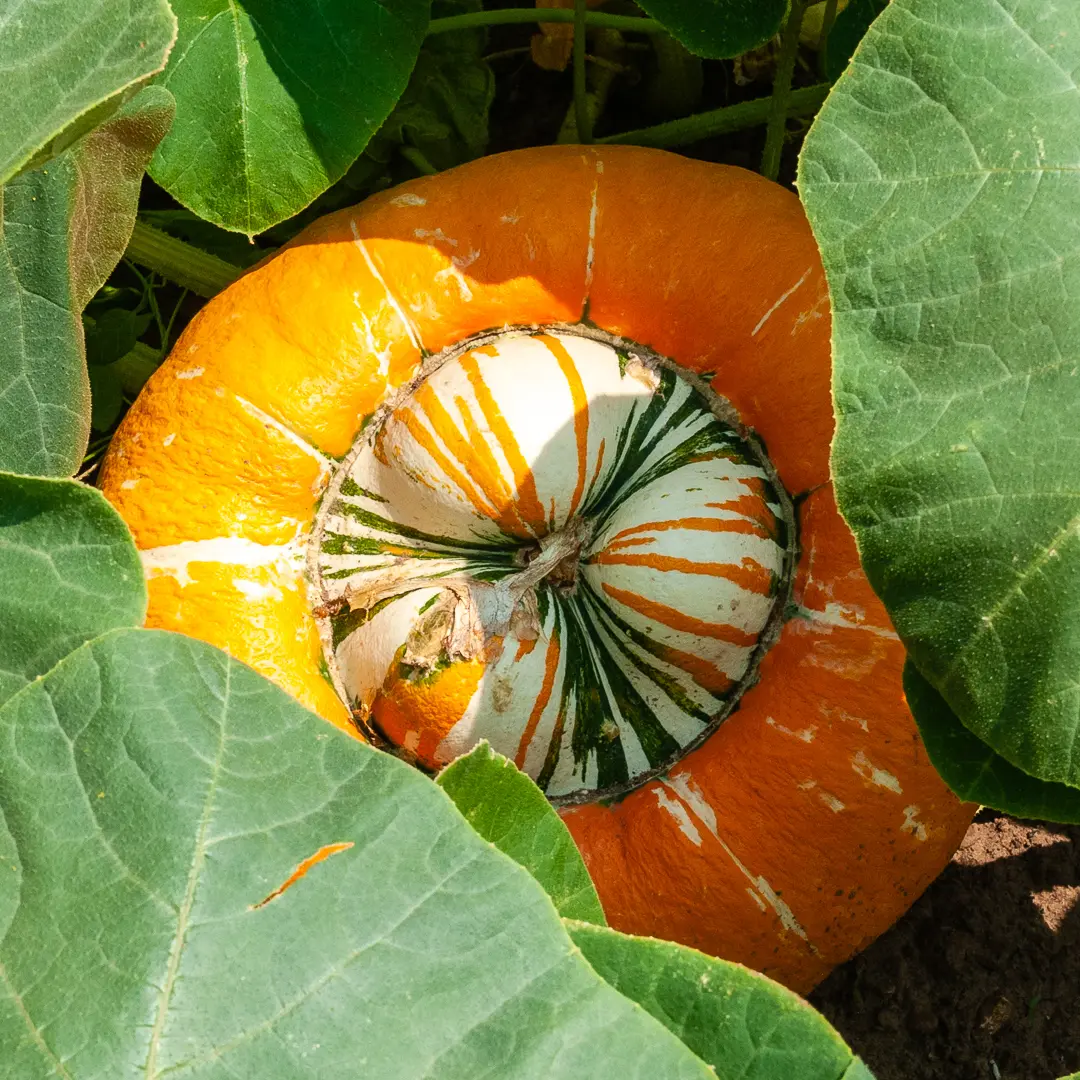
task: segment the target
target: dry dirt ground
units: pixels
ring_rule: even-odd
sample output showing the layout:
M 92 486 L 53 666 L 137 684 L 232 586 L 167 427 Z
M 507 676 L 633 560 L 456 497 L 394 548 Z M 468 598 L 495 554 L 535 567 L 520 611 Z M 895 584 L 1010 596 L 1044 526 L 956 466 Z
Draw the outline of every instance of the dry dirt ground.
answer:
M 872 1068 L 877 1080 L 1053 1080 L 1080 1070 L 1080 827 L 1049 826 L 1020 821 L 986 810 L 979 814 L 949 867 L 897 925 L 860 955 L 833 973 L 809 998 Z

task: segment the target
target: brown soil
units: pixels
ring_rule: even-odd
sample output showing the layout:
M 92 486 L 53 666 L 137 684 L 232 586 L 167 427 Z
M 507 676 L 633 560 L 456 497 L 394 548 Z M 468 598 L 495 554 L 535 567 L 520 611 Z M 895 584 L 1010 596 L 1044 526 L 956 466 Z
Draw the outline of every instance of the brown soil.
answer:
M 881 1080 L 1053 1080 L 1080 1070 L 1080 827 L 1049 826 L 1019 821 L 985 810 L 977 818 L 949 867 L 897 925 L 860 955 L 834 972 L 810 998 Z

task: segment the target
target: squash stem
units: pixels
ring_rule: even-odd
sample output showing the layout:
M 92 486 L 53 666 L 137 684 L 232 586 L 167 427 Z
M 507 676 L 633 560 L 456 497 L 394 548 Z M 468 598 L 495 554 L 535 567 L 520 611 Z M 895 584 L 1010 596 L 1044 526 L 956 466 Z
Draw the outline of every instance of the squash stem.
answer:
M 771 101 L 772 107 L 769 116 L 760 172 L 769 179 L 776 180 L 778 176 L 781 154 L 788 116 L 788 107 L 791 96 L 791 83 L 799 45 L 799 36 L 805 10 L 809 5 L 808 0 L 792 0 L 789 18 L 784 28 Z
M 203 297 L 212 297 L 236 280 L 244 272 L 240 268 L 140 221 L 136 221 L 125 255 L 131 261 L 149 269 Z
M 428 35 L 432 34 L 504 24 L 533 23 L 575 22 L 578 16 L 575 10 L 559 9 L 514 8 L 475 12 L 434 19 L 429 22 Z M 615 15 L 588 10 L 584 17 L 586 25 L 628 32 L 655 34 L 666 32 L 661 24 L 652 18 Z
M 610 144 L 627 144 L 659 148 L 684 145 L 712 137 L 756 126 L 768 120 L 774 107 L 774 99 L 770 96 L 732 105 L 648 127 L 601 137 L 595 142 Z M 788 100 L 786 116 L 800 116 L 813 115 L 825 100 L 831 88 L 826 82 L 790 92 Z
M 574 0 L 574 32 L 572 56 L 574 109 L 578 141 L 583 144 L 590 144 L 593 140 L 592 118 L 589 114 L 587 96 L 586 73 L 586 0 Z

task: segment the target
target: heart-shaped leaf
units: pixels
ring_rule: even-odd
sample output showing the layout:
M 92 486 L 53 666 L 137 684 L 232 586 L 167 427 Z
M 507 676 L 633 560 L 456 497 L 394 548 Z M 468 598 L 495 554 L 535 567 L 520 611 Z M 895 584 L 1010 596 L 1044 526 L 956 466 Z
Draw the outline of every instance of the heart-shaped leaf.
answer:
M 1071 0 L 894 0 L 871 28 L 807 137 L 801 160 L 800 190 L 822 251 L 834 309 L 834 387 L 838 421 L 833 462 L 839 506 L 857 536 L 866 571 L 918 667 L 960 722 L 1006 761 L 1038 779 L 1080 788 L 1080 440 L 1080 213 L 1080 7 Z
M 873 1080 L 871 1074 L 824 1018 L 794 993 L 754 971 L 669 942 L 621 934 L 608 928 L 579 923 L 569 925 L 571 936 L 595 970 L 620 992 L 640 1004 L 716 1070 L 717 1077 L 756 1080 Z
M 80 0 L 76 3 L 28 3 L 23 0 L 0 0 L 0 117 L 0 185 L 30 162 L 43 163 L 102 121 L 123 102 L 124 93 L 162 68 L 176 35 L 176 20 L 166 0 Z
M 394 4 L 351 0 L 296 0 L 288 5 L 262 0 L 173 0 L 180 26 L 178 41 L 160 81 L 177 99 L 177 120 L 151 164 L 151 176 L 187 207 L 218 226 L 252 235 L 296 213 L 343 175 L 390 112 L 406 86 L 428 23 L 430 0 L 394 0 Z
M 30 478 L 0 473 L 0 704 L 29 681 L 43 675 L 68 652 L 109 629 L 140 625 L 146 611 L 146 590 L 141 564 L 127 528 L 99 492 L 72 481 Z
M 132 231 L 143 172 L 150 156 L 172 119 L 173 102 L 167 91 L 148 86 L 104 123 L 48 164 L 17 177 L 0 190 L 0 339 L 5 343 L 0 354 L 0 469 L 18 473 L 59 476 L 75 473 L 85 452 L 90 425 L 90 389 L 86 370 L 81 312 L 121 258 Z
M 441 772 L 437 781 L 477 832 L 528 870 L 547 891 L 560 915 L 605 926 L 606 920 L 599 899 L 580 854 L 568 830 L 536 784 L 507 758 L 491 750 L 488 742 L 482 741 L 468 754 L 458 759 Z
M 754 0 L 753 4 L 740 0 L 639 0 L 639 6 L 659 22 L 687 49 L 698 56 L 716 58 L 734 57 L 763 43 L 776 34 L 787 11 L 787 0 Z

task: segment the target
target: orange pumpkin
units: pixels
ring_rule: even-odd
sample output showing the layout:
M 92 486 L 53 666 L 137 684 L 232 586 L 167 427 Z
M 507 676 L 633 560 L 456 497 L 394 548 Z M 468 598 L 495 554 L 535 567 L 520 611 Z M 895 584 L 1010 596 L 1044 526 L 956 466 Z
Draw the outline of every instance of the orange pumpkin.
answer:
M 901 692 L 903 649 L 861 570 L 854 542 L 835 507 L 827 464 L 832 430 L 828 294 L 816 247 L 795 196 L 749 172 L 634 148 L 551 147 L 495 156 L 399 188 L 321 220 L 209 303 L 190 325 L 123 422 L 102 469 L 101 486 L 132 527 L 150 579 L 149 624 L 200 636 L 254 666 L 341 729 L 391 742 L 433 769 L 485 736 L 545 786 L 581 849 L 612 924 L 625 931 L 668 938 L 746 963 L 803 992 L 896 920 L 947 862 L 972 816 L 932 770 Z

